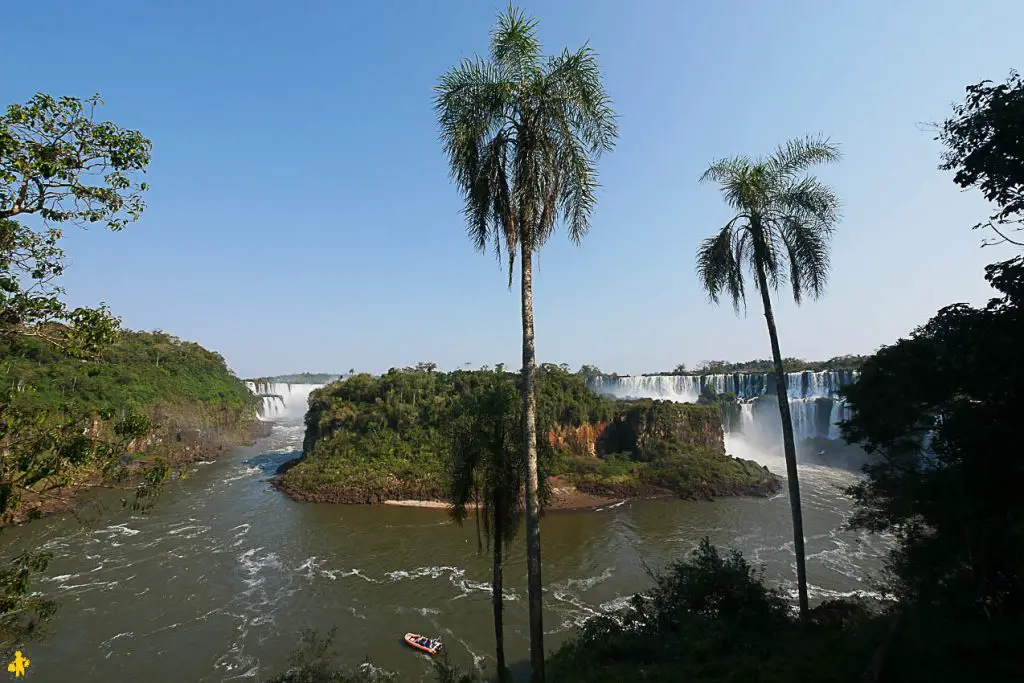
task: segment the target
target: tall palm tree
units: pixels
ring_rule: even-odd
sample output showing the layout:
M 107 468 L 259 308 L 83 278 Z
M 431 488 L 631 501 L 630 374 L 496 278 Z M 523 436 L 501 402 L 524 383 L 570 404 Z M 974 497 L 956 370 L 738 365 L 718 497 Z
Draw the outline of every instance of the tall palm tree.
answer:
M 478 542 L 483 550 L 479 535 L 481 524 L 493 559 L 492 588 L 498 681 L 504 683 L 508 678 L 504 654 L 503 623 L 503 551 L 508 549 L 515 536 L 522 518 L 523 502 L 521 495 L 525 474 L 525 465 L 521 445 L 521 404 L 516 383 L 507 376 L 500 364 L 493 374 L 493 385 L 484 388 L 478 399 L 463 407 L 462 419 L 456 421 L 448 479 L 449 499 L 453 506 L 450 514 L 460 525 L 467 517 L 467 507 L 476 505 Z
M 545 58 L 536 35 L 537 22 L 511 6 L 497 18 L 487 58 L 466 59 L 442 76 L 436 88 L 435 107 L 452 176 L 464 197 L 468 234 L 479 251 L 492 246 L 500 262 L 505 254 L 511 288 L 517 250 L 521 268 L 522 336 L 523 445 L 526 462 L 527 552 L 532 681 L 544 683 L 544 662 L 541 575 L 539 479 L 538 475 L 535 380 L 536 366 L 533 309 L 532 259 L 561 221 L 565 223 L 570 239 L 578 244 L 587 231 L 596 200 L 596 162 L 602 153 L 611 150 L 618 133 L 615 118 L 605 91 L 594 52 L 588 46 Z
M 760 293 L 771 343 L 792 513 L 801 620 L 807 618 L 808 605 L 803 528 L 794 436 L 785 375 L 770 294 L 788 280 L 798 305 L 806 293 L 817 299 L 823 293 L 829 270 L 829 239 L 839 219 L 839 201 L 833 190 L 805 172 L 815 164 L 836 162 L 840 157 L 839 148 L 827 140 L 808 137 L 787 142 L 766 158 L 751 159 L 741 156 L 715 161 L 702 176 L 701 182 L 714 182 L 719 185 L 725 201 L 736 214 L 716 235 L 703 241 L 697 255 L 697 269 L 702 285 L 715 304 L 723 293 L 730 297 L 738 314 L 741 302 L 745 308 L 745 270 L 752 272 L 755 287 Z

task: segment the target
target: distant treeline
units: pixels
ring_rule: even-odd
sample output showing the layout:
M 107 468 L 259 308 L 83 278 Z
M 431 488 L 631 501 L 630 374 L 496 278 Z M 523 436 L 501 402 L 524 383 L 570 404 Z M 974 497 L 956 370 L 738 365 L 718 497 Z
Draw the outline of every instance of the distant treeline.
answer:
M 682 363 L 670 370 L 642 374 L 641 376 L 731 374 L 739 373 L 750 374 L 768 373 L 773 371 L 771 360 L 758 359 L 742 362 L 730 362 L 722 360 L 708 360 L 691 369 Z M 809 361 L 798 358 L 785 358 L 783 362 L 786 372 L 858 370 L 870 356 L 862 355 L 842 355 L 823 361 Z M 314 373 L 303 373 L 254 378 L 248 380 L 255 382 L 305 384 L 327 384 L 348 375 L 345 374 Z M 598 376 L 610 377 L 627 376 L 614 372 L 606 372 L 594 365 L 584 364 L 575 372 L 586 379 Z M 400 370 L 409 371 L 413 370 L 431 372 L 437 370 L 438 364 L 431 362 L 421 362 L 412 367 L 400 368 L 391 368 L 389 372 Z M 550 370 L 557 369 L 569 373 L 573 372 L 567 364 L 544 363 L 540 366 Z M 480 369 L 487 370 L 491 367 L 485 365 Z
M 309 384 L 327 384 L 336 380 L 343 376 L 339 373 L 316 373 L 305 372 L 301 373 L 255 378 L 248 380 L 257 383 Z
M 773 362 L 765 358 L 742 362 L 731 362 L 720 360 L 708 360 L 689 370 L 684 364 L 677 365 L 673 370 L 643 374 L 643 376 L 666 375 L 688 375 L 733 374 L 737 373 L 754 374 L 773 372 Z M 842 355 L 823 361 L 809 361 L 798 358 L 784 358 L 783 363 L 786 372 L 799 372 L 810 371 L 814 372 L 831 371 L 858 370 L 872 356 L 862 355 Z

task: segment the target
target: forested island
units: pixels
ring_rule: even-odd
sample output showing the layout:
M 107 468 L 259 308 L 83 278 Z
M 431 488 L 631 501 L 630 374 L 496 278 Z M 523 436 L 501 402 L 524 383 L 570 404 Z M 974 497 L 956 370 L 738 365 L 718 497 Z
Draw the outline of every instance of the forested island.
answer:
M 723 438 L 723 409 L 717 404 L 682 404 L 660 401 L 619 401 L 600 396 L 587 389 L 585 377 L 551 364 L 538 368 L 538 445 L 543 473 L 548 483 L 547 500 L 550 508 L 595 505 L 613 499 L 665 496 L 700 499 L 731 495 L 768 495 L 780 490 L 780 479 L 758 464 L 726 455 Z M 311 393 L 302 460 L 290 463 L 274 481 L 279 488 L 298 500 L 352 503 L 378 503 L 388 501 L 446 501 L 446 466 L 450 462 L 454 428 L 499 375 L 499 381 L 514 382 L 519 375 L 499 370 L 438 372 L 420 368 L 393 369 L 377 378 L 362 373 Z

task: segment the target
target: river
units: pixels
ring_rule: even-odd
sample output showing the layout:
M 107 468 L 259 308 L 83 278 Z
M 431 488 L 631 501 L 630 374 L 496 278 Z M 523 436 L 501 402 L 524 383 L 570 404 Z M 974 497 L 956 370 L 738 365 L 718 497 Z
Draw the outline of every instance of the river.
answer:
M 52 552 L 54 559 L 36 588 L 60 602 L 47 639 L 26 645 L 32 679 L 38 681 L 262 681 L 284 670 L 301 629 L 338 627 L 337 641 L 349 666 L 367 659 L 407 680 L 429 680 L 429 661 L 398 642 L 405 630 L 442 636 L 455 662 L 465 666 L 494 664 L 488 559 L 477 554 L 475 525 L 455 526 L 441 510 L 383 506 L 346 506 L 296 503 L 271 488 L 267 481 L 279 465 L 299 454 L 302 424 L 277 424 L 268 438 L 198 466 L 188 479 L 170 484 L 149 514 L 130 516 L 109 499 L 105 511 L 80 518 L 70 514 L 49 517 L 4 533 L 4 555 L 32 547 Z M 788 499 L 780 494 L 770 499 L 722 499 L 715 502 L 653 501 L 625 503 L 596 511 L 551 513 L 542 522 L 547 645 L 554 648 L 588 617 L 616 608 L 650 583 L 644 565 L 657 569 L 690 552 L 705 534 L 716 544 L 738 547 L 749 560 L 765 565 L 767 579 L 793 591 L 792 543 Z M 852 473 L 808 466 L 801 471 L 811 600 L 869 590 L 869 575 L 879 569 L 886 539 L 842 530 L 852 505 L 836 488 L 854 481 Z M 507 656 L 511 663 L 527 658 L 525 558 L 521 549 L 513 553 L 507 567 Z

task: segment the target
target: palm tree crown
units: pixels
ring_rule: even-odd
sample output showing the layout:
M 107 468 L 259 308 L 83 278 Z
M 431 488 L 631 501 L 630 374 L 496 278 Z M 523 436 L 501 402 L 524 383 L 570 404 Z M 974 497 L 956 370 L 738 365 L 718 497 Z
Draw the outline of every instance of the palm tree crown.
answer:
M 532 253 L 554 232 L 559 217 L 564 219 L 571 239 L 578 243 L 588 229 L 597 187 L 596 161 L 603 152 L 611 150 L 618 131 L 593 51 L 586 45 L 574 52 L 564 50 L 560 55 L 544 57 L 536 33 L 537 22 L 510 6 L 492 31 L 489 58 L 466 59 L 442 76 L 436 90 L 435 106 L 451 174 L 464 196 L 469 236 L 480 251 L 492 244 L 500 260 L 503 246 L 508 258 L 510 286 L 516 248 L 523 239 Z
M 715 161 L 701 177 L 701 182 L 711 181 L 719 184 L 725 200 L 737 213 L 716 235 L 703 241 L 697 256 L 698 275 L 711 300 L 717 303 L 723 293 L 728 296 L 737 310 L 745 300 L 744 269 L 749 268 L 757 275 L 762 268 L 765 281 L 772 290 L 787 281 L 791 284 L 795 301 L 799 304 L 807 291 L 816 299 L 823 293 L 829 270 L 828 241 L 840 216 L 840 203 L 832 189 L 804 172 L 813 165 L 838 161 L 840 157 L 838 146 L 815 137 L 788 141 L 769 157 L 752 160 L 744 155 Z M 755 288 L 760 278 L 754 277 Z

